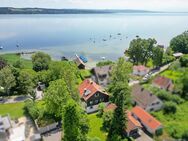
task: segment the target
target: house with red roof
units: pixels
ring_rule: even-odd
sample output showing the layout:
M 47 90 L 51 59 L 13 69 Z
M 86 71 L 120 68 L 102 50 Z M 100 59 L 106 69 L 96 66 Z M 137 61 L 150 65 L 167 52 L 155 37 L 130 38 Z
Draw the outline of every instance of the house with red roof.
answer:
M 144 128 L 150 133 L 154 135 L 156 134 L 160 134 L 162 131 L 163 126 L 162 125 L 160 122 L 147 112 L 145 110 L 138 106 L 137 106 L 135 107 L 131 110 L 131 112 L 132 116 L 139 121 Z
M 142 65 L 137 65 L 139 66 L 133 66 L 133 74 L 135 75 L 142 76 L 146 75 L 149 71 L 149 68 L 146 67 Z
M 140 122 L 136 120 L 132 115 L 130 111 L 126 111 L 128 112 L 125 111 L 126 117 L 127 115 L 127 126 L 124 131 L 127 136 L 132 137 L 137 136 L 135 137 L 140 136 L 140 131 L 142 127 L 143 126 L 139 123 Z M 104 110 L 104 112 L 114 111 L 117 107 L 115 104 L 112 103 L 108 105 L 107 106 Z
M 163 76 L 159 76 L 157 77 L 153 80 L 152 85 L 161 89 L 168 90 L 169 91 L 173 91 L 174 86 L 172 80 Z
M 97 111 L 98 109 L 98 104 L 102 102 L 106 104 L 107 106 L 109 99 L 109 94 L 100 86 L 90 79 L 86 79 L 80 84 L 79 89 L 79 91 L 80 97 L 82 101 L 82 104 L 86 110 L 87 113 L 91 113 Z

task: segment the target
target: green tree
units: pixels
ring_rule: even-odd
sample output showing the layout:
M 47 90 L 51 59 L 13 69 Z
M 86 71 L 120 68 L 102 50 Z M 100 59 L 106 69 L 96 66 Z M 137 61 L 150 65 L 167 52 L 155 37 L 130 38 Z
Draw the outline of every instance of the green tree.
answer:
M 164 52 L 162 48 L 158 47 L 154 47 L 153 49 L 152 58 L 154 66 L 156 66 L 156 67 L 161 65 L 163 60 L 163 52 Z
M 117 88 L 120 87 L 116 84 L 120 83 L 118 82 L 122 83 L 126 86 L 128 86 L 129 76 L 130 72 L 131 74 L 132 69 L 132 65 L 128 62 L 126 62 L 124 58 L 120 58 L 114 66 L 113 71 L 112 69 L 112 74 L 110 78 L 111 80 L 111 82 L 109 86 L 108 91 L 112 94 L 111 99 L 112 103 L 115 103 L 116 99 L 116 98 L 118 94 L 117 91 L 121 88 Z M 128 89 L 125 89 L 124 93 L 126 94 Z
M 45 102 L 47 110 L 50 114 L 54 114 L 57 118 L 60 118 L 62 114 L 62 111 L 64 107 L 70 99 L 71 98 L 65 81 L 63 80 L 65 79 L 60 79 L 58 80 L 57 80 L 50 82 L 50 84 L 45 93 Z
M 98 111 L 97 115 L 100 117 L 102 117 L 102 116 L 104 112 L 105 104 L 104 103 L 100 103 L 98 107 Z
M 180 58 L 179 62 L 180 61 L 182 67 L 188 67 L 188 54 L 184 55 Z
M 4 58 L 0 56 L 0 70 L 6 66 L 7 66 L 7 62 Z
M 164 111 L 166 114 L 173 113 L 173 114 L 176 113 L 177 107 L 175 106 L 177 106 L 174 102 L 168 101 L 170 102 L 165 102 L 164 107 Z
M 173 38 L 170 42 L 170 46 L 174 52 L 179 52 L 187 54 L 188 52 L 188 31 L 185 31 L 185 32 Z
M 35 75 L 36 75 L 34 71 L 29 69 L 24 69 L 22 70 L 21 70 L 19 74 L 18 81 L 19 92 L 21 92 L 23 94 L 31 94 L 33 90 L 35 85 L 34 82 Z
M 63 140 L 66 141 L 85 141 L 87 140 L 86 135 L 87 132 L 83 132 L 82 128 L 81 127 L 82 124 L 81 119 L 81 115 L 80 111 L 81 111 L 79 107 L 75 101 L 71 100 L 70 100 L 65 107 L 63 115 L 63 126 L 64 136 Z
M 24 62 L 20 60 L 16 60 L 18 61 L 14 62 L 13 66 L 16 68 L 24 69 L 23 68 L 25 67 L 23 63 Z
M 27 100 L 26 102 L 25 100 L 25 107 L 24 107 L 27 113 L 31 116 L 33 120 L 37 119 L 39 115 L 39 108 L 38 110 L 37 106 L 35 102 L 31 100 Z
M 10 89 L 16 85 L 15 78 L 10 67 L 7 66 L 5 67 L 4 68 L 0 70 L 0 86 L 4 88 L 7 95 L 8 94 L 9 96 Z
M 117 85 L 116 90 L 113 92 L 116 93 L 116 98 L 114 102 L 117 106 L 117 107 L 114 112 L 113 115 L 112 121 L 108 135 L 108 139 L 111 140 L 111 138 L 115 135 L 117 135 L 123 138 L 124 134 L 123 133 L 126 128 L 127 118 L 125 115 L 126 115 L 126 112 L 125 112 L 127 108 L 127 102 L 126 98 L 130 96 L 127 95 L 131 94 L 129 92 L 128 85 L 127 85 L 122 82 L 118 82 Z
M 182 97 L 186 99 L 187 101 L 188 99 L 188 71 L 187 73 L 188 69 L 184 74 L 183 76 L 184 76 L 182 80 L 183 88 L 183 90 Z
M 79 101 L 80 100 L 78 92 L 78 87 L 79 81 L 78 81 L 80 77 L 80 73 L 78 69 L 74 63 L 66 61 L 62 61 L 64 62 L 53 62 L 50 64 L 50 68 L 49 69 L 51 72 L 51 80 L 55 80 L 63 78 L 64 79 L 67 86 L 67 88 L 71 96 L 75 101 Z
M 104 112 L 103 117 L 102 115 L 103 121 L 103 127 L 105 131 L 109 131 L 110 127 L 110 126 L 112 123 L 113 111 L 107 111 L 109 112 Z
M 51 60 L 51 57 L 49 55 L 42 52 L 38 52 L 33 55 L 32 56 L 33 69 L 36 71 L 48 70 L 47 69 L 49 68 L 49 64 Z
M 155 39 L 150 39 L 152 38 L 147 39 L 135 38 L 137 39 L 133 39 L 130 44 L 129 48 L 127 52 L 129 56 L 131 61 L 135 64 L 140 64 L 138 63 L 144 64 L 146 65 L 148 61 L 152 56 L 152 52 L 154 47 L 157 42 Z

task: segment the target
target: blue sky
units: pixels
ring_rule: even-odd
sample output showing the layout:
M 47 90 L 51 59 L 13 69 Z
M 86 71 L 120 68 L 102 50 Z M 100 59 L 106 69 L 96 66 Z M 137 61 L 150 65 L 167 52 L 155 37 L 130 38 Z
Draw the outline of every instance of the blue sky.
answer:
M 149 10 L 168 11 L 188 11 L 188 0 L 0 0 L 0 7 L 8 6 L 17 7 L 34 7 L 53 8 L 75 8 L 94 9 L 138 9 Z

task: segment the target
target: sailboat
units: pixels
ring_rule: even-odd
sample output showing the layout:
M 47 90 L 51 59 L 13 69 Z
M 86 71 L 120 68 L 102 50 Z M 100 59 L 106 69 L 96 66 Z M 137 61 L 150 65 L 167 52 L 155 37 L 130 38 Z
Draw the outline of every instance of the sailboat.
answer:
M 4 49 L 3 48 L 3 46 L 0 46 L 0 50 Z

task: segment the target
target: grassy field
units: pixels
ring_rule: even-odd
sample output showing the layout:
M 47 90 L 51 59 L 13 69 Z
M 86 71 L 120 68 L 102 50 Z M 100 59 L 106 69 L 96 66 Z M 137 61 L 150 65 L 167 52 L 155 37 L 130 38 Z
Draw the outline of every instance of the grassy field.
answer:
M 18 103 L 4 104 L 0 104 L 0 115 L 4 115 L 9 114 L 12 119 L 19 118 L 25 116 L 24 113 L 24 107 L 25 103 L 24 102 L 20 102 Z M 37 106 L 38 104 L 39 108 L 44 108 L 44 101 L 37 101 Z
M 175 71 L 171 70 L 167 70 L 163 72 L 162 71 L 161 75 L 171 79 L 175 82 L 177 80 L 182 77 L 182 72 Z
M 14 63 L 20 59 L 23 63 L 25 68 L 29 69 L 32 68 L 32 64 L 31 60 L 24 59 L 19 56 L 20 55 L 14 54 L 4 54 L 0 55 L 1 56 L 6 60 L 9 62 L 7 63 L 13 65 Z
M 24 116 L 24 108 L 23 110 L 24 106 L 24 102 L 19 102 L 21 103 L 17 103 L 5 104 L 0 104 L 0 115 L 4 115 L 9 114 L 12 119 L 19 118 L 23 116 Z
M 101 141 L 105 141 L 107 136 L 107 133 L 101 130 L 102 126 L 102 118 L 99 118 L 95 115 L 97 114 L 91 114 L 89 115 L 88 115 L 90 122 L 90 130 L 88 136 L 94 138 L 92 137 L 97 137 L 101 139 Z
M 163 139 L 166 138 L 166 139 L 171 135 L 172 135 L 177 138 L 181 138 L 182 134 L 188 129 L 188 101 L 180 105 L 179 104 L 177 108 L 178 108 L 176 113 L 171 115 L 167 115 L 163 114 L 163 112 L 162 111 L 158 112 L 155 112 L 154 114 L 157 119 L 163 124 L 164 128 L 164 134 L 159 138 Z

